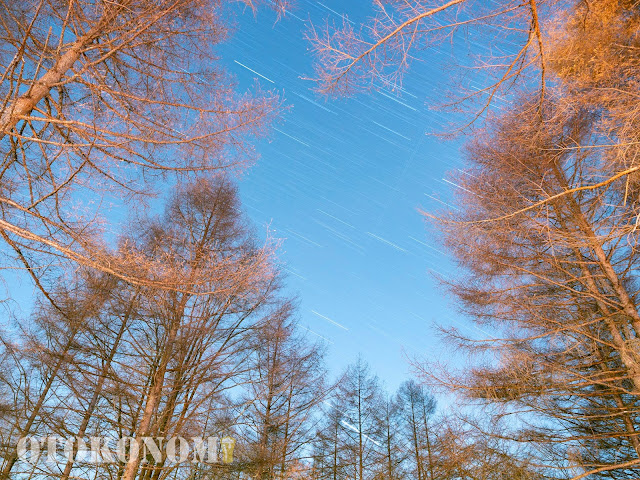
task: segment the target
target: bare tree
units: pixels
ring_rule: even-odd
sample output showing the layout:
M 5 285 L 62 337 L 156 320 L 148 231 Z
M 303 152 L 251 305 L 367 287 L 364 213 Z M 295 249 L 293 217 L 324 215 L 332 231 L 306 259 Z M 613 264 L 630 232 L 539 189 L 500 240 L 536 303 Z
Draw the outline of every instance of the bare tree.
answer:
M 176 290 L 132 285 L 107 274 L 93 274 L 90 269 L 73 285 L 43 299 L 45 307 L 38 318 L 39 328 L 28 341 L 16 346 L 15 374 L 8 376 L 6 387 L 15 391 L 15 407 L 3 416 L 3 436 L 13 445 L 2 464 L 2 479 L 14 475 L 67 479 L 80 474 L 124 478 L 161 479 L 173 474 L 187 475 L 189 467 L 162 462 L 154 463 L 132 454 L 125 464 L 92 465 L 71 460 L 61 466 L 39 465 L 29 470 L 15 469 L 17 437 L 38 434 L 85 438 L 89 435 L 118 438 L 151 436 L 163 437 L 219 435 L 229 390 L 240 384 L 253 350 L 249 339 L 279 286 L 276 273 L 271 264 L 271 245 L 259 247 L 241 213 L 233 184 L 225 178 L 218 177 L 178 187 L 163 216 L 139 218 L 135 223 L 135 233 L 121 238 L 121 251 L 138 256 L 159 259 L 175 278 L 181 278 L 186 294 Z M 31 364 L 36 368 L 37 376 L 26 374 Z
M 320 91 L 341 94 L 379 81 L 392 87 L 408 64 L 412 47 L 426 46 L 463 25 L 501 23 L 503 28 L 520 32 L 520 43 L 508 60 L 495 62 L 500 73 L 487 89 L 481 89 L 480 106 L 473 117 L 484 114 L 498 90 L 514 84 L 520 87 L 501 112 L 476 137 L 469 147 L 470 168 L 458 182 L 462 214 L 446 216 L 442 223 L 448 246 L 467 275 L 451 285 L 468 313 L 497 339 L 466 338 L 454 329 L 447 334 L 455 344 L 481 357 L 480 365 L 458 375 L 450 371 L 440 371 L 438 381 L 461 392 L 467 398 L 503 408 L 499 414 L 519 416 L 519 430 L 503 436 L 539 445 L 539 463 L 561 469 L 578 478 L 594 475 L 626 479 L 638 463 L 637 405 L 640 382 L 638 356 L 639 320 L 636 279 L 638 210 L 637 199 L 637 83 L 639 13 L 635 2 L 598 0 L 587 2 L 533 2 L 489 4 L 484 11 L 471 2 L 376 2 L 379 13 L 361 34 L 346 22 L 340 29 L 313 30 L 310 36 L 318 51 Z
M 397 394 L 399 409 L 398 416 L 400 418 L 407 444 L 411 452 L 410 456 L 414 477 L 418 480 L 435 480 L 434 465 L 435 460 L 434 447 L 434 418 L 436 407 L 435 398 L 429 393 L 425 387 L 412 380 L 408 380 L 401 385 Z
M 61 425 L 61 415 L 65 414 L 58 407 L 66 402 L 73 375 L 72 370 L 82 363 L 81 357 L 88 351 L 81 338 L 88 333 L 87 325 L 100 313 L 108 297 L 108 288 L 114 286 L 109 278 L 99 278 L 88 272 L 82 272 L 71 281 L 59 286 L 48 299 L 43 297 L 36 305 L 33 326 L 21 325 L 21 341 L 6 345 L 12 364 L 2 382 L 3 391 L 12 392 L 12 404 L 3 417 L 3 443 L 9 446 L 3 458 L 0 478 L 7 479 L 17 460 L 16 445 L 19 438 L 44 432 L 61 435 L 67 433 Z
M 550 480 L 554 478 L 566 478 L 566 472 L 560 471 L 543 472 L 526 447 L 516 448 L 508 441 L 500 438 L 500 430 L 506 428 L 506 422 L 497 422 L 493 419 L 483 421 L 454 414 L 444 418 L 438 432 L 438 451 L 435 468 L 437 478 L 445 480 L 471 479 L 494 480 Z
M 128 412 L 132 436 L 177 436 L 185 430 L 201 433 L 204 426 L 199 420 L 207 413 L 200 407 L 209 405 L 208 400 L 220 394 L 243 369 L 244 335 L 256 320 L 256 312 L 268 302 L 277 285 L 275 273 L 270 264 L 271 252 L 269 248 L 257 248 L 245 221 L 240 214 L 235 189 L 226 179 L 212 181 L 202 180 L 177 191 L 163 218 L 152 219 L 134 240 L 123 245 L 151 258 L 159 259 L 182 280 L 184 291 L 200 290 L 192 293 L 154 289 L 147 294 L 147 326 L 129 346 L 137 353 L 134 365 L 122 365 L 142 373 L 135 383 L 123 381 L 136 400 Z M 131 456 L 121 476 L 125 480 L 133 480 L 139 472 L 141 457 Z M 145 477 L 158 478 L 160 474 L 157 466 L 151 466 Z
M 316 437 L 313 443 L 313 451 L 312 478 L 319 480 L 338 480 L 348 478 L 347 467 L 350 460 L 347 456 L 348 454 L 343 447 L 342 438 L 342 433 L 344 428 L 343 419 L 343 414 L 339 406 L 334 403 L 325 411 L 324 418 L 316 434 Z
M 638 254 L 628 226 L 636 217 L 636 196 L 626 198 L 625 185 L 614 185 L 557 196 L 571 184 L 582 183 L 595 176 L 606 176 L 613 167 L 602 150 L 586 148 L 598 134 L 598 114 L 575 106 L 570 98 L 548 96 L 542 112 L 545 122 L 539 121 L 537 98 L 524 99 L 517 108 L 501 117 L 468 149 L 472 167 L 461 181 L 460 202 L 461 214 L 452 214 L 443 224 L 447 243 L 466 275 L 451 285 L 466 311 L 495 338 L 467 338 L 452 329 L 448 336 L 455 344 L 477 355 L 481 363 L 458 376 L 449 372 L 440 372 L 440 380 L 461 392 L 464 396 L 502 407 L 502 413 L 517 416 L 520 423 L 512 439 L 539 444 L 540 463 L 567 469 L 576 476 L 600 473 L 613 478 L 626 478 L 638 462 L 638 394 L 639 390 L 637 281 L 634 274 Z M 507 214 L 524 208 L 527 212 L 515 217 Z M 481 220 L 501 217 L 496 221 Z
M 248 427 L 243 429 L 245 441 L 252 439 L 246 454 L 253 470 L 253 476 L 257 479 L 291 478 L 293 471 L 300 469 L 305 458 L 308 454 L 308 447 L 317 422 L 315 418 L 316 408 L 326 397 L 325 373 L 322 363 L 322 352 L 319 346 L 311 344 L 296 331 L 296 325 L 292 317 L 294 312 L 292 302 L 286 302 L 265 318 L 264 322 L 253 340 L 253 350 L 247 370 L 246 393 L 242 403 L 243 414 L 239 420 Z
M 377 377 L 370 372 L 370 368 L 360 356 L 356 362 L 348 367 L 337 383 L 335 394 L 329 398 L 332 406 L 320 427 L 314 453 L 316 478 L 337 480 L 348 478 L 362 480 L 374 478 L 382 457 L 381 451 L 381 440 L 384 434 L 384 427 L 381 418 L 381 408 L 383 404 L 383 393 Z
M 40 262 L 51 262 L 50 253 L 137 283 L 175 287 L 177 280 L 156 277 L 161 271 L 155 265 L 140 271 L 110 252 L 96 234 L 104 192 L 124 198 L 139 198 L 152 194 L 153 182 L 172 172 L 178 175 L 239 167 L 254 157 L 249 140 L 262 131 L 279 107 L 273 94 L 236 95 L 232 83 L 216 62 L 215 47 L 230 35 L 222 1 L 213 0 L 118 0 L 27 0 L 19 2 L 1 1 L 0 34 L 0 181 L 0 226 L 4 239 L 33 276 Z
M 408 478 L 407 463 L 406 444 L 403 433 L 403 423 L 400 414 L 401 407 L 397 398 L 388 396 L 381 401 L 379 416 L 382 429 L 379 439 L 380 447 L 380 455 L 376 469 L 377 471 L 375 478 L 389 480 L 398 480 Z

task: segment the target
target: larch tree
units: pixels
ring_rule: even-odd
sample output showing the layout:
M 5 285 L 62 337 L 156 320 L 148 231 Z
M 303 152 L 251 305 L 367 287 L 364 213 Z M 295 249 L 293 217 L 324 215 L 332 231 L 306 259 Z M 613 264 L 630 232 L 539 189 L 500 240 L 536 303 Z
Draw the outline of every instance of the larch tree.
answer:
M 565 472 L 554 471 L 547 475 L 542 472 L 533 455 L 527 447 L 515 448 L 508 440 L 501 438 L 500 431 L 506 427 L 502 422 L 496 422 L 494 418 L 480 420 L 477 418 L 461 417 L 458 412 L 443 418 L 438 433 L 438 452 L 436 458 L 435 478 L 446 480 L 472 479 L 493 480 L 546 480 L 566 478 Z
M 259 246 L 241 212 L 234 185 L 222 176 L 178 186 L 163 215 L 136 219 L 134 232 L 121 238 L 120 249 L 124 255 L 162 259 L 162 265 L 183 282 L 181 289 L 190 293 L 170 289 L 132 285 L 116 277 L 87 268 L 74 284 L 61 279 L 59 290 L 45 298 L 33 330 L 15 349 L 17 353 L 1 390 L 14 392 L 12 406 L 2 413 L 2 437 L 9 446 L 2 461 L 1 478 L 71 478 L 83 475 L 151 480 L 198 473 L 199 466 L 160 462 L 132 453 L 126 462 L 94 464 L 72 458 L 61 464 L 32 466 L 17 462 L 16 445 L 19 437 L 45 435 L 86 439 L 89 435 L 116 439 L 126 437 L 204 437 L 221 435 L 220 428 L 228 427 L 223 409 L 229 405 L 229 391 L 240 384 L 253 351 L 251 339 L 279 286 L 270 245 Z
M 453 330 L 448 335 L 458 346 L 478 355 L 484 361 L 459 376 L 442 371 L 439 379 L 471 398 L 502 405 L 503 414 L 516 415 L 520 422 L 513 438 L 520 442 L 535 442 L 540 446 L 540 464 L 573 471 L 576 476 L 606 471 L 600 476 L 627 477 L 640 461 L 638 455 L 638 322 L 636 269 L 638 254 L 629 234 L 629 225 L 635 221 L 637 196 L 626 197 L 624 183 L 567 194 L 567 185 L 591 182 L 594 177 L 606 176 L 612 167 L 602 150 L 587 147 L 596 141 L 598 114 L 576 106 L 565 98 L 548 96 L 540 120 L 536 98 L 525 99 L 514 109 L 495 120 L 494 126 L 469 147 L 469 160 L 473 165 L 462 179 L 458 205 L 462 213 L 450 215 L 442 224 L 449 247 L 464 274 L 450 285 L 465 311 L 485 329 L 494 330 L 494 338 L 478 339 L 464 338 Z M 517 210 L 526 210 L 520 215 L 511 215 Z
M 419 384 L 414 380 L 407 380 L 401 385 L 397 394 L 398 413 L 404 432 L 405 442 L 410 453 L 410 463 L 413 476 L 418 480 L 435 480 L 436 476 L 434 472 L 435 442 L 436 437 L 433 431 L 436 427 L 434 419 L 436 407 L 435 399 L 424 386 Z
M 155 277 L 160 272 L 152 266 L 141 272 L 130 269 L 125 260 L 113 254 L 98 234 L 105 193 L 121 199 L 144 198 L 153 194 L 154 183 L 172 173 L 180 176 L 219 169 L 237 169 L 255 157 L 250 140 L 261 133 L 279 108 L 277 97 L 267 92 L 239 95 L 216 57 L 215 47 L 228 38 L 230 31 L 226 3 L 216 0 L 27 0 L 23 1 L 3 0 L 0 4 L 0 234 L 15 260 L 34 277 L 56 257 L 105 271 L 130 282 L 174 288 L 178 280 Z M 284 8 L 283 2 L 269 2 L 277 8 Z
M 350 459 L 347 458 L 348 454 L 343 447 L 342 434 L 344 428 L 343 419 L 343 413 L 340 406 L 333 402 L 328 402 L 330 406 L 324 409 L 324 416 L 315 436 L 312 447 L 312 478 L 315 480 L 339 480 L 348 478 L 347 467 Z
M 475 0 L 450 0 L 446 1 L 416 0 L 372 0 L 374 14 L 359 26 L 346 19 L 340 24 L 313 25 L 307 35 L 316 55 L 315 78 L 319 92 L 330 95 L 343 95 L 373 88 L 384 88 L 401 91 L 402 78 L 421 51 L 428 51 L 447 41 L 454 40 L 459 32 L 463 35 L 471 30 L 478 33 L 487 46 L 504 43 L 505 47 L 498 53 L 492 52 L 487 56 L 481 55 L 473 71 L 479 66 L 485 73 L 482 88 L 467 88 L 456 96 L 454 104 L 472 102 L 474 120 L 486 112 L 497 96 L 503 94 L 523 77 L 535 76 L 543 91 L 546 83 L 545 60 L 545 41 L 542 23 L 541 10 L 545 11 L 545 18 L 562 3 L 555 0 L 543 0 L 486 2 Z
M 140 378 L 122 379 L 132 402 L 125 412 L 130 419 L 131 436 L 177 437 L 184 432 L 205 436 L 209 401 L 232 386 L 245 367 L 245 360 L 250 352 L 246 344 L 246 336 L 258 321 L 260 309 L 268 304 L 279 285 L 271 259 L 271 247 L 258 247 L 248 226 L 240 211 L 235 187 L 225 178 L 211 180 L 201 180 L 178 189 L 169 204 L 163 217 L 150 219 L 133 239 L 122 242 L 122 249 L 132 249 L 142 255 L 161 261 L 165 267 L 173 270 L 171 275 L 182 280 L 181 290 L 152 289 L 145 296 L 147 327 L 137 332 L 129 346 L 136 354 L 134 364 L 121 366 L 141 373 Z M 123 469 L 122 480 L 133 480 L 138 474 L 141 458 L 132 455 Z M 175 469 L 175 465 L 151 465 L 142 467 L 144 478 L 160 478 L 162 468 Z
M 7 450 L 3 452 L 0 478 L 7 479 L 18 459 L 15 447 L 19 438 L 37 434 L 67 436 L 71 434 L 65 424 L 65 418 L 75 406 L 74 400 L 87 382 L 77 383 L 80 370 L 89 366 L 83 363 L 93 352 L 89 353 L 90 345 L 83 341 L 92 334 L 90 325 L 101 315 L 109 298 L 109 290 L 115 286 L 110 277 L 103 275 L 94 275 L 90 272 L 82 271 L 63 282 L 47 297 L 37 300 L 32 324 L 20 325 L 20 339 L 6 345 L 13 361 L 2 383 L 2 391 L 12 392 L 13 399 L 12 406 L 3 417 L 3 437 Z M 86 370 L 87 377 L 92 374 Z
M 467 103 L 471 116 L 459 127 L 445 133 L 459 132 L 486 117 L 498 97 L 507 100 L 492 110 L 498 112 L 523 90 L 536 94 L 540 111 L 548 90 L 560 86 L 580 104 L 603 113 L 600 124 L 604 137 L 590 147 L 605 150 L 614 166 L 607 175 L 590 182 L 570 185 L 556 196 L 599 187 L 623 179 L 633 182 L 633 177 L 640 169 L 634 152 L 637 142 L 633 133 L 637 128 L 636 111 L 639 19 L 636 2 L 629 0 L 546 0 L 483 2 L 471 0 L 456 0 L 437 2 L 422 0 L 373 1 L 375 14 L 360 27 L 346 20 L 340 25 L 313 26 L 307 35 L 316 55 L 315 78 L 319 92 L 330 95 L 343 95 L 373 88 L 386 88 L 402 92 L 401 81 L 413 61 L 446 40 L 455 44 L 471 31 L 478 33 L 476 44 L 491 53 L 478 55 L 476 62 L 468 65 L 458 58 L 463 67 L 456 70 L 462 77 L 469 67 L 474 74 L 471 84 L 456 82 L 454 97 L 448 106 L 455 110 Z M 552 199 L 542 197 L 539 202 L 544 203 Z
M 381 440 L 384 430 L 381 418 L 381 409 L 383 402 L 383 392 L 377 377 L 372 374 L 367 363 L 360 356 L 357 361 L 348 367 L 338 382 L 334 395 L 328 398 L 332 406 L 325 423 L 321 425 L 319 433 L 320 440 L 317 445 L 316 458 L 321 461 L 323 478 L 368 480 L 374 478 L 381 458 Z
M 250 443 L 245 454 L 254 478 L 266 480 L 290 478 L 294 471 L 301 466 L 299 460 L 309 455 L 308 449 L 316 424 L 316 408 L 326 397 L 325 372 L 322 363 L 322 351 L 320 347 L 311 343 L 298 333 L 296 323 L 293 317 L 295 310 L 291 302 L 285 302 L 266 317 L 252 340 L 252 353 L 249 358 L 246 373 L 246 393 L 241 404 L 242 414 L 238 422 L 246 426 L 240 434 Z
M 403 434 L 402 423 L 400 413 L 400 405 L 397 398 L 387 395 L 381 401 L 379 414 L 381 426 L 381 432 L 378 442 L 380 445 L 380 454 L 376 468 L 377 472 L 374 478 L 389 480 L 400 480 L 408 477 L 408 473 L 406 469 L 407 465 L 406 441 Z

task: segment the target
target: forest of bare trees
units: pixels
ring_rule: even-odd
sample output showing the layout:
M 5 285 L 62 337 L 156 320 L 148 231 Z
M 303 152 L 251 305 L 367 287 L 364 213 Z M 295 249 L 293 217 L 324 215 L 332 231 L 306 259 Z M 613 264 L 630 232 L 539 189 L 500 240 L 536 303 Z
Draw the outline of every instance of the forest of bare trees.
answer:
M 481 1 L 373 0 L 374 15 L 364 24 L 311 25 L 305 39 L 314 55 L 316 90 L 324 96 L 341 96 L 373 90 L 379 82 L 397 87 L 419 56 L 474 29 L 489 44 L 509 45 L 474 66 L 484 83 L 480 89 L 465 84 L 463 65 L 449 109 L 464 120 L 445 134 L 466 134 L 466 174 L 457 180 L 455 208 L 423 214 L 455 263 L 457 276 L 441 280 L 466 316 L 491 335 L 479 340 L 453 328 L 441 328 L 442 340 L 467 358 L 465 366 L 436 363 L 425 355 L 412 361 L 416 375 L 391 393 L 361 357 L 336 376 L 325 364 L 326 347 L 299 329 L 298 301 L 287 293 L 276 238 L 258 233 L 243 211 L 235 175 L 257 159 L 256 140 L 266 135 L 283 106 L 278 93 L 257 88 L 241 94 L 222 66 L 216 48 L 232 37 L 232 22 L 222 0 L 0 0 L 0 230 L 3 273 L 21 272 L 33 291 L 32 306 L 17 312 L 9 298 L 0 327 L 0 479 L 99 479 L 518 480 L 640 477 L 640 322 L 637 241 L 640 222 L 639 99 L 640 95 L 640 3 L 633 0 L 575 0 Z M 112 445 L 123 439 L 155 439 L 160 450 L 176 439 L 212 438 L 209 462 L 176 462 L 131 445 L 113 459 L 106 443 L 98 458 L 83 456 L 82 445 L 98 439 Z M 55 438 L 51 461 L 21 455 L 20 440 Z M 245 2 L 248 9 L 271 8 L 284 15 L 289 1 Z M 108 222 L 112 203 L 130 215 L 117 229 Z

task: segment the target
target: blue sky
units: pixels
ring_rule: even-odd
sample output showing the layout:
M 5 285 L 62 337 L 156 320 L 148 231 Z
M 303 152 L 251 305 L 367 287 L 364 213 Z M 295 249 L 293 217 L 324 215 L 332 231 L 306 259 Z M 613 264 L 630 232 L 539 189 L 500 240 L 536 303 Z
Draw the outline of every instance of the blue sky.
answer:
M 361 354 L 391 391 L 411 375 L 408 357 L 451 360 L 453 353 L 436 335 L 434 324 L 456 326 L 469 335 L 481 334 L 468 321 L 456 313 L 455 307 L 434 276 L 434 272 L 447 277 L 453 268 L 418 210 L 437 211 L 450 201 L 464 160 L 460 152 L 464 138 L 449 142 L 430 134 L 442 131 L 454 120 L 450 114 L 430 108 L 443 100 L 452 59 L 450 45 L 432 49 L 413 65 L 405 78 L 401 94 L 383 89 L 345 99 L 329 100 L 314 93 L 314 82 L 303 79 L 313 75 L 311 47 L 304 38 L 309 20 L 320 25 L 328 19 L 341 23 L 343 13 L 357 23 L 372 13 L 370 1 L 355 2 L 296 0 L 296 10 L 278 21 L 273 11 L 259 9 L 257 15 L 238 9 L 237 28 L 231 40 L 219 48 L 223 63 L 237 81 L 239 90 L 250 89 L 257 81 L 263 89 L 276 89 L 289 108 L 272 129 L 268 139 L 259 142 L 260 161 L 241 175 L 239 185 L 244 208 L 260 233 L 268 229 L 283 242 L 278 255 L 287 272 L 287 291 L 299 299 L 299 322 L 311 339 L 324 341 L 328 347 L 327 363 L 331 373 L 336 375 Z M 34 289 L 26 276 L 4 272 L 5 286 L 15 301 L 11 306 L 19 316 L 28 314 Z M 126 222 L 126 212 L 115 202 L 108 214 L 114 235 Z M 466 51 L 456 45 L 456 61 Z
M 329 100 L 315 94 L 309 76 L 313 74 L 310 46 L 303 38 L 309 22 L 340 21 L 342 13 L 357 22 L 372 12 L 370 2 L 299 0 L 293 12 L 277 22 L 274 13 L 261 10 L 255 17 L 250 11 L 238 17 L 237 33 L 222 50 L 223 61 L 243 89 L 257 81 L 262 88 L 279 90 L 289 108 L 268 139 L 259 143 L 260 161 L 241 177 L 240 189 L 246 212 L 263 232 L 267 225 L 283 242 L 279 255 L 288 272 L 287 288 L 300 297 L 300 325 L 310 330 L 310 337 L 321 337 L 329 341 L 328 364 L 336 373 L 361 354 L 391 390 L 411 374 L 406 357 L 416 355 L 446 359 L 451 355 L 435 335 L 433 324 L 458 325 L 468 332 L 471 324 L 456 314 L 455 308 L 431 273 L 449 274 L 451 266 L 417 209 L 438 210 L 451 198 L 457 170 L 465 164 L 460 152 L 462 140 L 446 141 L 427 133 L 443 131 L 452 118 L 431 108 L 434 101 L 442 102 L 451 48 L 443 45 L 415 64 L 403 82 L 403 93 L 382 90 L 345 99 Z

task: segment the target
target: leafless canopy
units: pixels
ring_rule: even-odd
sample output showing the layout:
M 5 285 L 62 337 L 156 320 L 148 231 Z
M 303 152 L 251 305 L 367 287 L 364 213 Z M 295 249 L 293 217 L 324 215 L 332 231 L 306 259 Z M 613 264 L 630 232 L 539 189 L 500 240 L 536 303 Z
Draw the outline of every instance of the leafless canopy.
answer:
M 0 9 L 0 229 L 23 263 L 35 263 L 34 252 L 49 252 L 138 283 L 143 281 L 128 274 L 125 267 L 118 265 L 98 239 L 96 217 L 100 215 L 105 191 L 113 198 L 132 198 L 152 193 L 153 180 L 165 178 L 168 173 L 184 174 L 241 167 L 255 156 L 248 140 L 260 133 L 278 108 L 277 98 L 270 94 L 237 95 L 227 75 L 218 66 L 214 48 L 229 35 L 228 21 L 224 17 L 224 3 L 216 0 L 59 0 L 2 0 Z M 144 281 L 159 284 L 163 280 L 150 278 Z
M 484 40 L 489 44 L 486 49 L 491 50 L 491 44 L 503 42 L 510 47 L 484 57 L 474 68 L 480 67 L 489 75 L 486 85 L 457 97 L 457 103 L 477 99 L 478 105 L 473 118 L 483 114 L 499 92 L 504 92 L 526 73 L 537 72 L 543 92 L 545 87 L 544 46 L 538 10 L 557 2 L 531 0 L 527 2 L 515 1 L 484 2 L 469 0 L 453 0 L 442 2 L 415 0 L 397 0 L 387 1 L 375 0 L 373 4 L 377 12 L 366 24 L 358 28 L 347 19 L 339 26 L 327 25 L 323 27 L 313 26 L 307 35 L 316 53 L 316 79 L 320 93 L 340 95 L 375 86 L 394 89 L 400 86 L 403 75 L 421 52 L 438 45 L 454 36 L 460 30 L 474 29 L 480 31 Z

